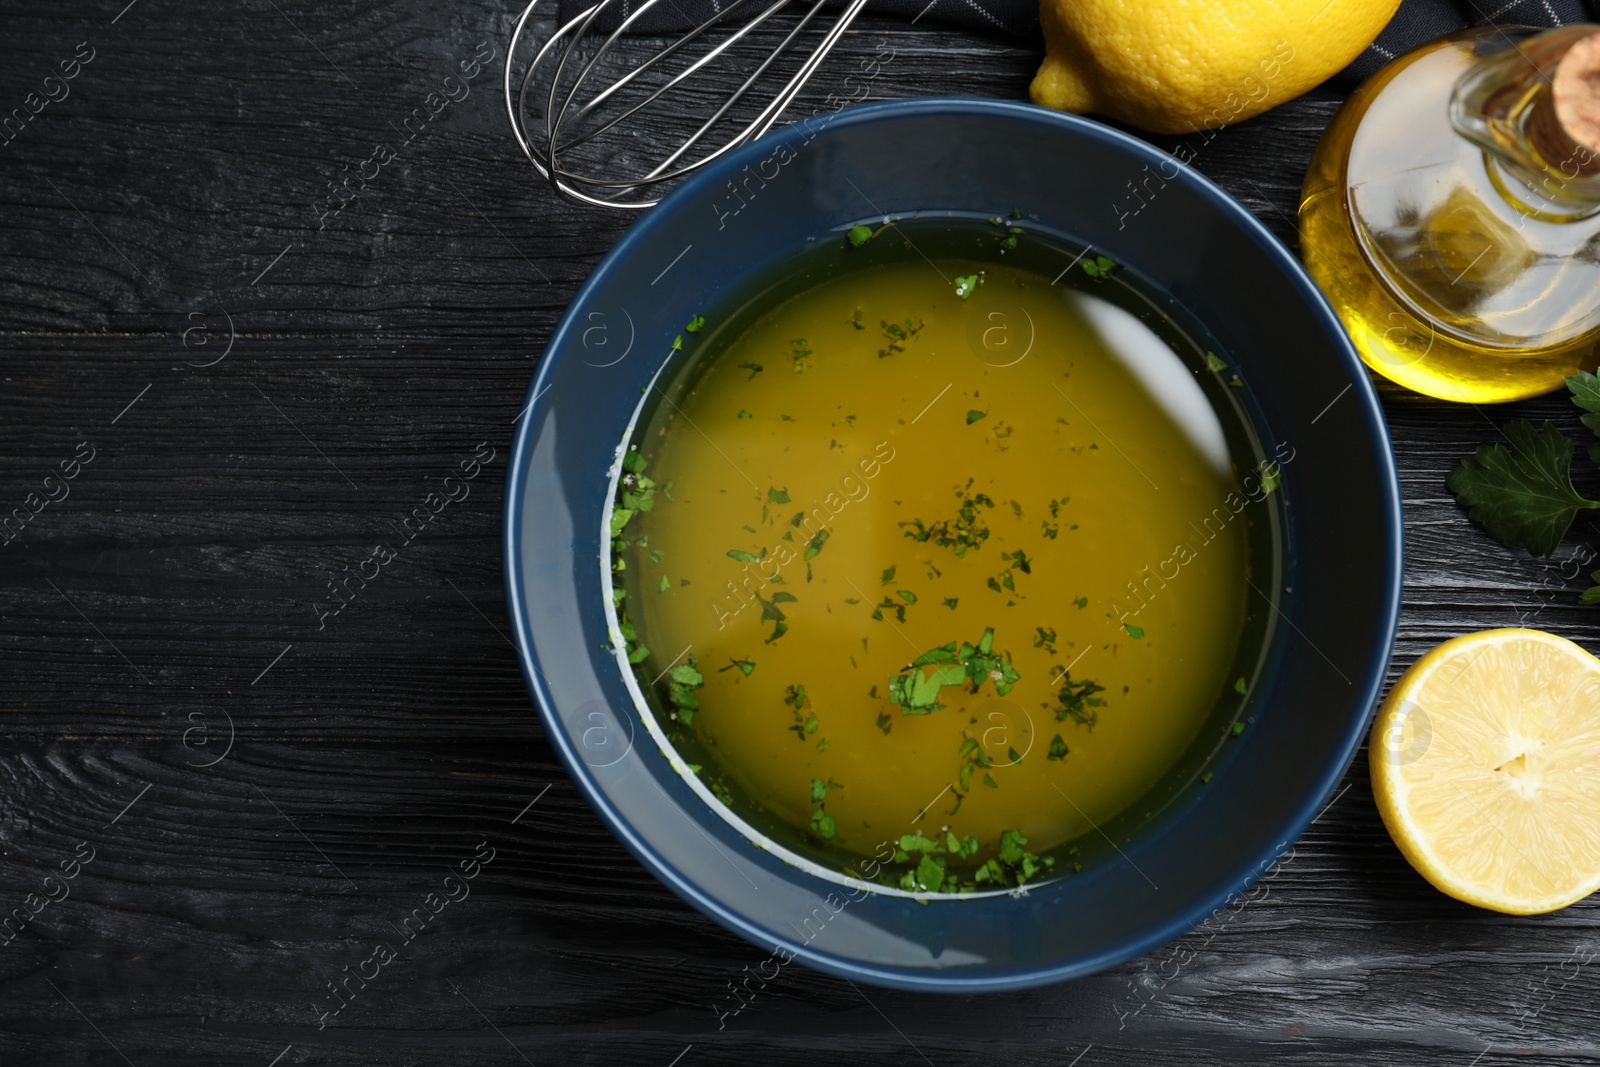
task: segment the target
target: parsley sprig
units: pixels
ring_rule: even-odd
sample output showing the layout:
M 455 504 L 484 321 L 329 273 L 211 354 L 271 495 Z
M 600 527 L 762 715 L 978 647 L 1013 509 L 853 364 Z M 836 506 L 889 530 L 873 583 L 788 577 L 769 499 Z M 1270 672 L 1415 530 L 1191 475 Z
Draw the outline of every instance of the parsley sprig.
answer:
M 1447 485 L 1472 518 L 1497 540 L 1512 547 L 1524 547 L 1531 555 L 1552 556 L 1580 511 L 1600 508 L 1600 502 L 1583 497 L 1573 486 L 1570 473 L 1575 444 L 1549 420 L 1540 429 L 1524 418 L 1501 427 L 1507 442 L 1481 445 L 1472 456 L 1464 457 L 1448 476 Z M 1574 404 L 1585 411 L 1581 421 L 1592 431 L 1600 435 L 1600 378 L 1586 371 L 1565 379 Z M 1600 464 L 1600 442 L 1589 446 L 1590 459 Z

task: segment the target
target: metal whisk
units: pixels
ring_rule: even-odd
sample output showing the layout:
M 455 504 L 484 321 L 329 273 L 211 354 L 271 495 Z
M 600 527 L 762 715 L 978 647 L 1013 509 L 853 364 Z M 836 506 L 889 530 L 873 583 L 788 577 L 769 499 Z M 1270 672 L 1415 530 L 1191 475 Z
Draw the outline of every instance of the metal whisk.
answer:
M 828 21 L 821 3 L 801 3 L 803 15 L 783 14 L 796 0 L 728 0 L 709 18 L 666 43 L 634 35 L 628 40 L 652 49 L 641 61 L 631 62 L 616 45 L 659 3 L 676 10 L 675 0 L 600 0 L 559 26 L 535 53 L 519 81 L 515 76 L 519 49 L 541 0 L 530 0 L 517 22 L 507 54 L 504 87 L 507 114 L 519 145 L 538 171 L 562 196 L 591 205 L 628 209 L 644 209 L 660 201 L 663 187 L 769 130 L 818 69 L 868 0 L 851 0 Z M 680 142 L 662 160 L 640 154 L 637 122 L 683 126 Z M 726 76 L 718 83 L 717 68 L 738 67 L 748 67 L 731 91 Z M 616 23 L 608 32 L 595 27 Z

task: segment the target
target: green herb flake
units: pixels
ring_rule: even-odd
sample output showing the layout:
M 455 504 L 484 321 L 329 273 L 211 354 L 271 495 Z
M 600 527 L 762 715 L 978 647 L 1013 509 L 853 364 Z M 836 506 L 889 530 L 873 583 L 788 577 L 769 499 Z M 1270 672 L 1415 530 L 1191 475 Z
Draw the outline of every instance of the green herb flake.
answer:
M 945 598 L 942 602 L 944 606 L 946 606 L 952 610 L 956 610 L 958 606 L 958 598 L 951 597 L 949 598 Z
M 736 666 L 746 678 L 752 673 L 755 668 L 755 664 L 753 661 L 730 658 L 730 665 L 719 669 L 719 673 L 734 669 Z
M 966 424 L 971 425 L 986 417 L 987 412 L 974 409 L 970 409 L 966 415 Z
M 968 275 L 955 277 L 954 281 L 956 294 L 961 300 L 968 300 L 981 281 L 981 274 L 975 273 Z
M 836 836 L 836 823 L 833 817 L 827 814 L 823 808 L 819 807 L 811 816 L 810 824 L 813 831 L 823 838 L 830 840 Z
M 1064 681 L 1057 695 L 1057 701 L 1060 706 L 1053 709 L 1056 721 L 1061 722 L 1070 719 L 1079 725 L 1093 727 L 1097 721 L 1099 708 L 1104 705 L 1104 699 L 1097 694 L 1105 692 L 1105 688 L 1092 680 L 1074 680 L 1068 671 L 1062 671 L 1059 675 Z
M 1063 760 L 1070 754 L 1070 750 L 1060 735 L 1056 734 L 1052 739 L 1047 754 L 1047 759 L 1054 761 L 1059 761 Z
M 853 225 L 848 231 L 846 235 L 851 247 L 860 247 L 870 241 L 874 235 L 873 230 L 869 226 L 862 224 Z
M 1119 264 L 1104 255 L 1099 255 L 1090 260 L 1085 259 L 1082 263 L 1083 270 L 1091 277 L 1101 281 L 1108 277 L 1115 270 L 1119 268 Z
M 810 560 L 820 554 L 824 545 L 830 536 L 830 532 L 825 528 L 820 530 L 807 544 L 804 554 L 804 560 Z
M 1214 372 L 1221 372 L 1229 369 L 1229 364 L 1216 355 L 1215 353 L 1208 350 L 1205 354 L 1205 362 L 1208 370 Z
M 1130 638 L 1137 640 L 1144 637 L 1145 632 L 1142 628 L 1130 623 L 1124 623 L 1123 628 Z
M 888 584 L 895 580 L 896 566 L 892 565 L 881 572 L 882 584 Z
M 700 707 L 694 693 L 704 685 L 704 677 L 698 669 L 695 657 L 691 654 L 685 663 L 670 667 L 665 676 L 668 684 L 668 699 L 674 708 L 673 716 L 687 725 L 692 723 L 695 713 Z
M 690 333 L 698 333 L 704 328 L 706 321 L 703 315 L 694 314 L 685 326 L 685 330 Z
M 726 552 L 727 556 L 741 563 L 750 564 L 758 562 L 757 556 L 745 550 L 733 549 Z
M 780 504 L 786 504 L 790 502 L 790 497 L 786 490 L 782 490 L 770 486 L 767 495 L 770 502 Z
M 1232 735 L 1236 737 L 1242 735 L 1245 731 L 1246 727 L 1246 723 L 1242 721 L 1237 721 L 1232 724 Z
M 898 596 L 905 600 L 907 604 L 913 605 L 917 603 L 917 598 L 916 594 L 908 590 L 896 590 Z
M 1233 687 L 1236 692 L 1242 695 L 1247 693 L 1247 684 L 1245 678 L 1241 676 L 1235 682 Z
M 665 593 L 670 589 L 671 585 L 669 579 L 665 574 L 661 578 L 658 589 L 658 593 Z

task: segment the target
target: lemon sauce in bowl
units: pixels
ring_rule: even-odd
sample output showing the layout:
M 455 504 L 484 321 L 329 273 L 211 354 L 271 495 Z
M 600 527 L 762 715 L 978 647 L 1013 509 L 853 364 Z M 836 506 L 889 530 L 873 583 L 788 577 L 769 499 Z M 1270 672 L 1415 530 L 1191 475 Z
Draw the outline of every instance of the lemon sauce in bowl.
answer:
M 1268 452 L 1252 429 L 1244 383 L 1150 288 L 1104 256 L 1072 256 L 1011 220 L 909 220 L 825 237 L 771 276 L 690 319 L 673 357 L 644 394 L 615 469 L 614 505 L 607 518 L 617 654 L 630 670 L 648 727 L 703 798 L 758 845 L 825 876 L 907 893 L 980 893 L 1072 873 L 1101 854 L 1099 828 L 1141 824 L 1205 772 L 1206 760 L 1245 726 L 1238 718 L 1273 622 L 1249 607 L 1251 575 L 1269 584 L 1279 556 L 1276 504 L 1287 455 Z M 1053 280 L 1038 267 L 1074 261 Z

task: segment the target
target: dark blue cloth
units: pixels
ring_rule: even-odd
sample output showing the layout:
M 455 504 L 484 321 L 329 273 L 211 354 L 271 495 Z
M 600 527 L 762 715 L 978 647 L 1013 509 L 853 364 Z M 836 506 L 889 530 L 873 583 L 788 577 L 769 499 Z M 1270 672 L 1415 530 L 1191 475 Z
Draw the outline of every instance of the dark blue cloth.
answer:
M 1490 21 L 1505 25 L 1550 26 L 1589 21 L 1600 22 L 1600 0 L 1409 0 L 1405 0 L 1382 34 L 1347 68 L 1332 80 L 1335 85 L 1350 89 L 1394 57 L 1447 32 Z M 1038 0 L 870 0 L 865 12 L 949 25 L 1023 39 L 1042 40 L 1038 18 Z M 675 33 L 696 24 L 727 5 L 729 0 L 661 0 L 633 26 L 640 33 Z M 613 0 L 594 23 L 596 28 L 613 28 L 639 0 Z M 594 0 L 559 0 L 563 19 L 583 11 Z M 764 8 L 770 0 L 746 0 L 745 8 L 753 13 Z

